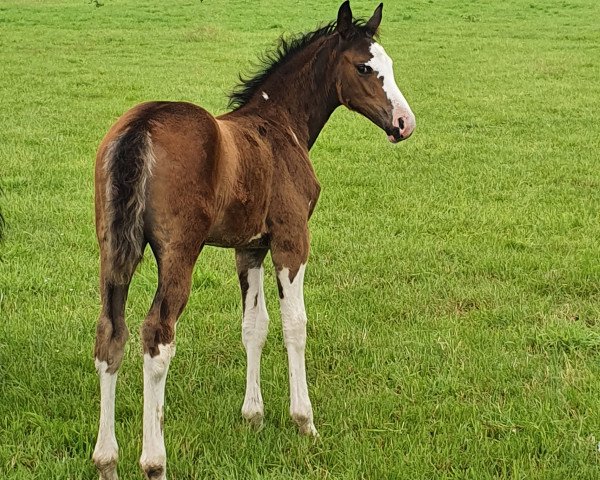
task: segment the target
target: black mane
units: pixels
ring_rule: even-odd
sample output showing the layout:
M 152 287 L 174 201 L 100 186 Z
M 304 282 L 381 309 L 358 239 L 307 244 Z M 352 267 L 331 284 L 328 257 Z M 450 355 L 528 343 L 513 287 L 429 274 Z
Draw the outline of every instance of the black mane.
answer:
M 259 88 L 270 75 L 280 66 L 287 62 L 290 58 L 310 44 L 319 39 L 327 36 L 333 33 L 336 28 L 336 22 L 331 22 L 314 31 L 292 36 L 288 38 L 281 36 L 277 45 L 273 50 L 267 52 L 259 58 L 259 62 L 258 71 L 248 78 L 244 78 L 241 74 L 239 77 L 239 83 L 229 96 L 229 107 L 233 109 L 237 109 L 245 105 L 254 95 Z M 365 20 L 353 20 L 354 27 L 351 36 L 348 40 L 352 40 L 358 37 L 365 37 L 370 36 L 365 25 Z

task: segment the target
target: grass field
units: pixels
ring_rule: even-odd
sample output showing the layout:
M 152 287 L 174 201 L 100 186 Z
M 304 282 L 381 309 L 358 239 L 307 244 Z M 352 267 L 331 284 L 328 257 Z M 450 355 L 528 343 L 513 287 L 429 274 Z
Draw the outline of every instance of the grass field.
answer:
M 312 248 L 305 289 L 309 317 L 308 378 L 320 440 L 300 438 L 288 416 L 287 365 L 282 339 L 274 276 L 268 271 L 265 283 L 272 327 L 262 360 L 266 426 L 259 434 L 245 426 L 239 412 L 244 395 L 245 357 L 240 338 L 241 305 L 232 251 L 205 249 L 195 271 L 191 299 L 178 327 L 178 349 L 167 380 L 166 437 L 170 479 L 438 479 L 600 479 L 600 223 L 600 121 L 600 5 L 597 0 L 411 1 L 385 3 L 381 42 L 395 61 L 396 79 L 416 114 L 418 129 L 409 141 L 392 147 L 383 132 L 358 115 L 338 109 L 311 153 L 323 189 L 312 223 Z M 335 17 L 340 0 L 174 1 L 105 0 L 100 9 L 85 1 L 3 1 L 0 8 L 0 183 L 5 193 L 0 202 L 7 223 L 0 261 L 0 479 L 93 479 L 96 475 L 90 459 L 97 431 L 99 393 L 92 355 L 96 319 L 99 313 L 97 248 L 93 225 L 93 160 L 98 143 L 116 117 L 138 102 L 153 99 L 193 101 L 218 114 L 226 110 L 226 96 L 240 72 L 252 72 L 252 61 L 282 33 L 305 31 Z M 140 478 L 142 398 L 141 352 L 138 330 L 155 290 L 156 268 L 150 253 L 134 279 L 127 309 L 131 334 L 117 389 L 117 428 L 121 479 Z M 354 14 L 369 16 L 377 2 L 353 0 Z

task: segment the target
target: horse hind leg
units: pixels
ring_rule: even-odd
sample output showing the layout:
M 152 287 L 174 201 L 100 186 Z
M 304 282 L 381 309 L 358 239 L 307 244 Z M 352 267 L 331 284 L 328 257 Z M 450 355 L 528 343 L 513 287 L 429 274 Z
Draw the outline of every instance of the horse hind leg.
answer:
M 166 379 L 171 360 L 175 354 L 175 333 L 176 323 L 189 298 L 193 268 L 201 249 L 202 241 L 201 235 L 195 238 L 192 234 L 190 243 L 182 248 L 163 250 L 157 258 L 159 266 L 159 282 L 152 306 L 142 326 L 141 334 L 144 354 L 143 374 L 144 378 L 143 439 L 140 465 L 146 477 L 151 480 L 166 480 L 166 454 L 163 430 L 163 414 Z M 183 233 L 179 238 L 186 238 Z
M 99 470 L 101 479 L 116 479 L 116 465 L 118 449 L 114 431 L 114 406 L 116 383 L 116 373 L 121 363 L 128 334 L 124 316 L 125 305 L 129 284 L 137 265 L 141 259 L 146 242 L 144 231 L 144 218 L 146 210 L 147 185 L 155 159 L 150 136 L 144 115 L 138 111 L 109 133 L 99 148 L 96 163 L 96 229 L 101 251 L 101 281 L 102 311 L 98 322 L 95 353 L 101 388 L 101 410 L 98 440 L 93 458 Z
M 102 305 L 102 309 L 97 325 L 95 348 L 95 363 L 100 379 L 100 398 L 101 402 L 99 428 L 97 441 L 92 458 L 99 472 L 100 480 L 117 480 L 116 468 L 118 457 L 118 446 L 115 434 L 115 400 L 117 373 L 123 358 L 124 349 L 128 336 L 128 331 L 125 321 L 125 306 L 132 273 L 121 277 L 121 281 L 117 283 L 107 267 L 108 261 L 105 256 L 102 260 L 100 285 Z

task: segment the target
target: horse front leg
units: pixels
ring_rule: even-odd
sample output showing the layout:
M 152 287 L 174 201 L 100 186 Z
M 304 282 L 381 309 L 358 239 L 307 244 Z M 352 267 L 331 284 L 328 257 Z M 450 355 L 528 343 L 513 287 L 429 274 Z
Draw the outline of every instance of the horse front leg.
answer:
M 313 414 L 312 407 L 308 392 L 305 361 L 306 333 L 307 317 L 305 309 L 303 292 L 304 276 L 308 254 L 308 231 L 303 229 L 302 236 L 291 241 L 274 241 L 272 245 L 272 256 L 276 271 L 279 294 L 284 339 L 287 351 L 288 359 L 290 395 L 290 414 L 302 434 L 313 436 L 318 436 L 313 420 Z
M 263 264 L 268 249 L 236 249 L 236 264 L 241 291 L 243 308 L 242 331 L 242 340 L 247 356 L 246 392 L 242 409 L 242 416 L 257 429 L 262 426 L 264 415 L 264 409 L 260 383 L 260 364 L 263 347 L 267 338 L 269 319 L 266 307 L 263 288 L 264 275 Z

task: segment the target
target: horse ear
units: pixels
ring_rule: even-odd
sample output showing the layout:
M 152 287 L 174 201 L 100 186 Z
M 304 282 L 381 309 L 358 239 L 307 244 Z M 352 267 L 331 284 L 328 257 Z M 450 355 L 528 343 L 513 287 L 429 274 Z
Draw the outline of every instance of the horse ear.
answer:
M 382 19 L 382 15 L 383 3 L 380 3 L 374 12 L 373 16 L 369 19 L 366 25 L 367 30 L 372 37 L 376 34 Z
M 342 38 L 346 38 L 348 34 L 353 27 L 352 17 L 352 13 L 349 0 L 346 0 L 340 7 L 338 13 L 336 29 L 338 31 Z

